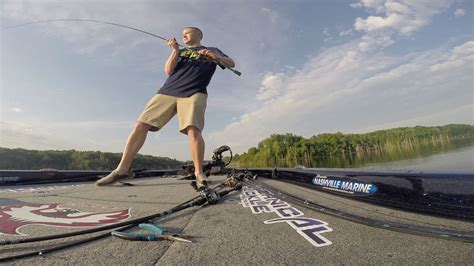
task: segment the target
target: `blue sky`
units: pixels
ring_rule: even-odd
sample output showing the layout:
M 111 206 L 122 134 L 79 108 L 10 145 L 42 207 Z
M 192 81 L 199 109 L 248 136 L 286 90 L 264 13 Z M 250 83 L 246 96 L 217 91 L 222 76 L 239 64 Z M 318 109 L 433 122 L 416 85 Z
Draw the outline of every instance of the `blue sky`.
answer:
M 206 158 L 210 159 L 212 150 L 221 145 L 229 145 L 240 154 L 272 134 L 289 132 L 306 137 L 327 132 L 361 133 L 386 128 L 420 125 L 442 125 L 452 123 L 474 123 L 474 69 L 473 2 L 466 0 L 443 0 L 263 1 L 104 1 L 4 1 L 0 7 L 1 28 L 32 21 L 63 18 L 94 19 L 118 23 L 152 32 L 164 37 L 176 36 L 179 41 L 183 26 L 198 26 L 204 31 L 203 45 L 218 47 L 235 60 L 237 69 L 244 73 L 241 77 L 218 69 L 208 89 L 209 95 L 204 136 L 207 145 Z M 113 26 L 82 22 L 55 22 L 33 25 L 1 31 L 1 70 L 0 146 L 12 148 L 97 150 L 111 152 L 121 152 L 128 134 L 145 105 L 165 81 L 163 66 L 170 52 L 164 41 L 144 34 Z M 141 153 L 190 160 L 187 138 L 179 132 L 176 117 L 161 132 L 149 134 Z

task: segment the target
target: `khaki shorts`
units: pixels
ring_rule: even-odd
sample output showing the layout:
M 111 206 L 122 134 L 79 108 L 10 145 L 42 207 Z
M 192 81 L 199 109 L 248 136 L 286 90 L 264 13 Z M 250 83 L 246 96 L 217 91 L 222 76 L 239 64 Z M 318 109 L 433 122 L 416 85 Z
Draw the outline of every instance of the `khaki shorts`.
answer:
M 207 103 L 207 94 L 197 93 L 189 97 L 178 97 L 161 94 L 156 94 L 148 103 L 144 111 L 137 120 L 138 121 L 152 126 L 149 131 L 157 131 L 165 126 L 170 119 L 176 114 L 178 114 L 179 128 L 180 132 L 187 135 L 186 128 L 189 126 L 193 126 L 197 128 L 202 132 L 204 125 L 204 116 Z

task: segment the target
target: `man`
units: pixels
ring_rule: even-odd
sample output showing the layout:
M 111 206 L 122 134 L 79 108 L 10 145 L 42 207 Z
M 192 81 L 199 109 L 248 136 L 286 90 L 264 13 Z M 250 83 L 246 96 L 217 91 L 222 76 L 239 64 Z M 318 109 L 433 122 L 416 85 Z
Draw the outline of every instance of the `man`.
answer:
M 134 128 L 129 136 L 120 162 L 116 169 L 106 176 L 96 182 L 97 186 L 110 185 L 120 180 L 134 177 L 134 173 L 129 170 L 134 158 L 144 143 L 149 131 L 158 131 L 176 114 L 178 114 L 180 132 L 188 136 L 192 158 L 195 168 L 195 174 L 198 187 L 205 185 L 206 178 L 202 168 L 205 146 L 201 133 L 204 126 L 204 116 L 207 99 L 207 87 L 216 69 L 216 62 L 225 67 L 231 68 L 235 66 L 234 61 L 218 49 L 201 45 L 203 34 L 201 30 L 195 27 L 188 27 L 183 30 L 183 41 L 187 49 L 180 49 L 174 37 L 167 40 L 167 44 L 171 47 L 172 51 L 164 66 L 165 73 L 169 76 L 156 95 L 150 100 L 145 109 L 138 119 Z

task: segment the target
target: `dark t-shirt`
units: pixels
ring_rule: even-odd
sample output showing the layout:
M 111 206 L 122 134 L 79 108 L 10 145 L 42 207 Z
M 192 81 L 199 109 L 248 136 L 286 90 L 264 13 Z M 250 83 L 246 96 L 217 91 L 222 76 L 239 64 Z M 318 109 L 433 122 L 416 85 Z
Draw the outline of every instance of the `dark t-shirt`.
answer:
M 171 74 L 157 93 L 162 94 L 179 97 L 189 97 L 196 93 L 202 93 L 207 94 L 207 87 L 216 69 L 216 64 L 209 61 L 204 61 L 199 58 L 199 54 L 195 52 L 204 49 L 208 49 L 221 56 L 229 57 L 217 48 L 200 46 L 186 49 L 181 49 L 179 52 L 179 56 L 177 60 L 177 65 Z

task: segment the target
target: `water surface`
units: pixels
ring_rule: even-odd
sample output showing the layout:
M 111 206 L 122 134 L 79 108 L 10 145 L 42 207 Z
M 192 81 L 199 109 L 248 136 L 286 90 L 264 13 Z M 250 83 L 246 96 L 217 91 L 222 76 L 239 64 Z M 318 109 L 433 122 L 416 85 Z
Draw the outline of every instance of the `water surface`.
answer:
M 368 164 L 361 168 L 365 169 L 386 170 L 408 170 L 431 171 L 456 172 L 469 172 L 474 173 L 474 146 L 470 146 L 453 150 L 446 151 L 429 156 L 411 159 L 380 163 Z

